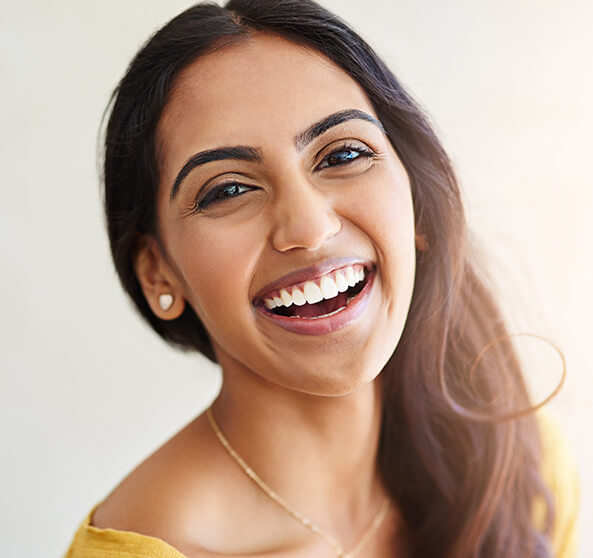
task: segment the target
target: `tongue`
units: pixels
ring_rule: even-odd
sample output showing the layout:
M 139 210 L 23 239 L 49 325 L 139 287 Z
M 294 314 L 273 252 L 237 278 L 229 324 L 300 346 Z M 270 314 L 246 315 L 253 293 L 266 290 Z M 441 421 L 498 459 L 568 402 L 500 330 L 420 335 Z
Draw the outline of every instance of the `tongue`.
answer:
M 318 303 L 312 304 L 307 304 L 300 306 L 291 306 L 291 309 L 294 309 L 292 315 L 307 318 L 313 318 L 332 313 L 347 304 L 347 293 L 339 293 L 338 296 L 328 300 L 323 300 Z

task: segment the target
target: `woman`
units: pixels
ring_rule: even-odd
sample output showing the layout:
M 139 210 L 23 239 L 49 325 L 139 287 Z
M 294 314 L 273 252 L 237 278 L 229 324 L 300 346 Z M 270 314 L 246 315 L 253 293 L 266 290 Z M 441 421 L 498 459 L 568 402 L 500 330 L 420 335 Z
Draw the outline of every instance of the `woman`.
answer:
M 197 4 L 159 30 L 136 56 L 115 92 L 105 140 L 105 202 L 112 253 L 121 282 L 143 316 L 161 336 L 181 348 L 198 350 L 223 367 L 223 386 L 215 403 L 130 474 L 82 525 L 67 556 L 289 556 L 522 557 L 571 556 L 571 528 L 560 515 L 562 496 L 544 476 L 545 468 L 554 470 L 548 430 L 535 421 L 519 367 L 495 302 L 481 280 L 467 248 L 464 217 L 459 191 L 447 157 L 419 109 L 369 47 L 338 18 L 308 0 L 232 0 L 224 7 Z

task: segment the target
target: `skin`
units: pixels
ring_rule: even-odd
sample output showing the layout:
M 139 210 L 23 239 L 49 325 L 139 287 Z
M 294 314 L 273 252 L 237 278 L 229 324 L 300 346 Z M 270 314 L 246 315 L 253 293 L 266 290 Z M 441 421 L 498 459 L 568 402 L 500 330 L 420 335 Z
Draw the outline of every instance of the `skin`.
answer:
M 238 453 L 277 493 L 335 537 L 347 549 L 356 544 L 381 506 L 385 493 L 375 467 L 381 408 L 379 373 L 396 346 L 404 326 L 412 294 L 415 266 L 414 219 L 408 175 L 382 129 L 367 120 L 351 119 L 329 129 L 302 147 L 294 139 L 311 125 L 341 110 L 358 110 L 377 118 L 372 106 L 358 83 L 322 55 L 273 35 L 257 33 L 245 41 L 201 58 L 182 71 L 158 128 L 161 162 L 161 182 L 158 199 L 160 241 L 143 237 L 134 267 L 150 306 L 160 319 L 175 319 L 189 303 L 206 326 L 223 371 L 223 388 L 213 407 L 219 425 Z M 203 414 L 137 468 L 94 513 L 93 524 L 160 537 L 191 558 L 215 555 L 334 556 L 330 547 L 287 515 L 247 478 L 215 438 Z M 254 308 L 253 297 L 282 275 L 334 258 L 355 258 L 374 265 L 376 274 L 368 304 L 360 316 L 348 326 L 324 335 L 303 335 L 283 329 Z M 200 151 L 239 144 L 257 149 L 263 161 L 220 160 L 196 167 L 184 178 L 174 199 L 170 199 L 171 186 L 187 160 Z M 402 541 L 397 510 L 393 506 L 387 518 L 365 547 L 363 555 L 392 556 Z M 195 211 L 195 199 L 229 178 L 247 186 L 242 193 Z M 321 169 L 319 163 L 338 149 L 354 157 L 346 164 Z M 174 305 L 165 312 L 159 307 L 158 296 L 173 293 Z M 375 155 L 371 158 L 353 155 L 352 147 L 370 149 Z

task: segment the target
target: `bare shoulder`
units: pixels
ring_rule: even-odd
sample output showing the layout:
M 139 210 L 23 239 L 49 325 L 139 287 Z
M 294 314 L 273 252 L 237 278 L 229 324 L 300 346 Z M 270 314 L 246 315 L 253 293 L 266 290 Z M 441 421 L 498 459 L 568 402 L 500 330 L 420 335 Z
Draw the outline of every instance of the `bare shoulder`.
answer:
M 221 455 L 203 414 L 184 428 L 145 460 L 124 479 L 99 506 L 93 515 L 92 523 L 95 527 L 129 531 L 161 539 L 190 556 L 198 555 L 200 526 L 207 530 L 214 526 L 207 525 L 208 518 L 220 495 L 221 476 L 216 473 Z
M 278 550 L 293 547 L 303 536 L 302 528 L 287 514 L 279 514 L 277 508 L 270 504 L 269 498 L 253 483 L 229 456 L 216 438 L 205 415 L 201 415 L 145 460 L 123 480 L 94 512 L 91 523 L 97 528 L 131 532 L 160 539 L 188 558 L 207 558 L 224 555 L 260 555 L 262 549 L 273 549 L 276 555 L 285 556 Z M 254 528 L 254 524 L 265 525 L 265 529 Z

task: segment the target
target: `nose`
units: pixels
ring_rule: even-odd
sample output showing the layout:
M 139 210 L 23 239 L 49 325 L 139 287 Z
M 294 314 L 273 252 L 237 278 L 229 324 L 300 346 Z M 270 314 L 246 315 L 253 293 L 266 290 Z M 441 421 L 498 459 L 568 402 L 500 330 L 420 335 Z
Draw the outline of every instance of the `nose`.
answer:
M 274 228 L 272 232 L 272 245 L 275 250 L 283 252 L 298 248 L 314 251 L 321 247 L 325 241 L 337 234 L 341 229 L 341 221 L 328 196 L 321 190 L 302 178 L 292 178 L 290 185 L 279 189 L 273 206 L 274 216 Z

